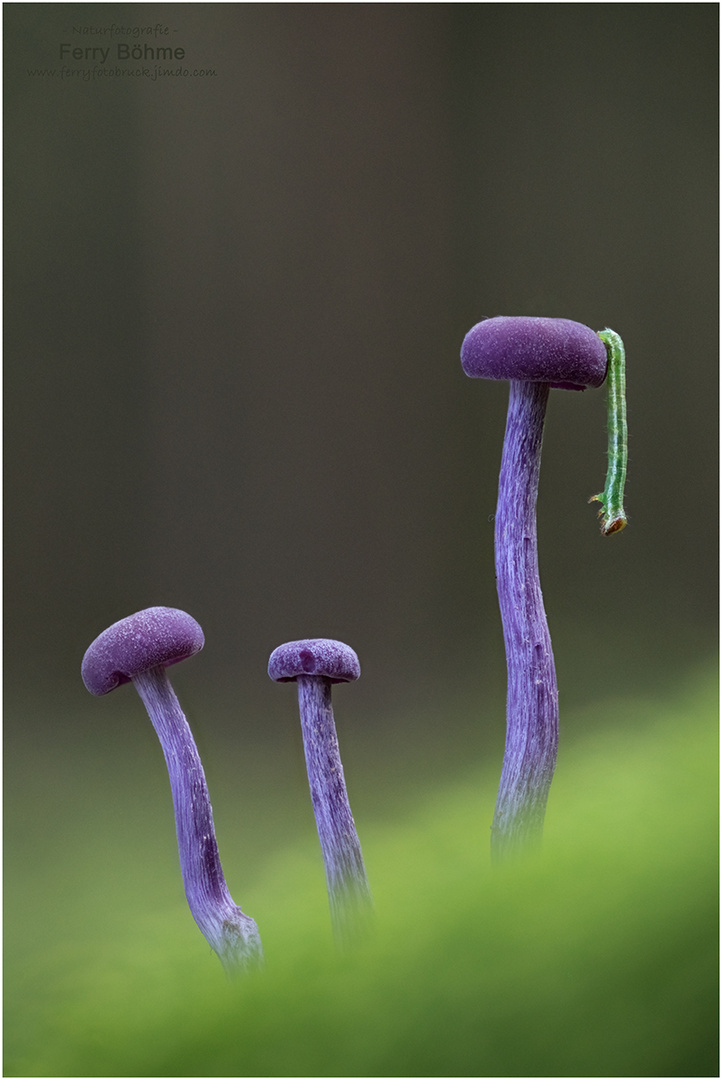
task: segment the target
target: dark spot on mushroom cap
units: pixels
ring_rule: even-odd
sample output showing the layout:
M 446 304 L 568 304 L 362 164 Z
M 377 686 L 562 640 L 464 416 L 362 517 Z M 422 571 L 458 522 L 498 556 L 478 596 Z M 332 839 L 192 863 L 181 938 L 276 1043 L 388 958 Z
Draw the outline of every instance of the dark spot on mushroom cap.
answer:
M 498 316 L 480 322 L 469 331 L 464 340 L 461 352 L 462 367 L 467 376 L 499 380 L 516 380 L 549 383 L 552 387 L 577 390 L 600 386 L 606 377 L 608 357 L 606 347 L 595 331 L 585 325 L 566 319 L 555 318 Z
M 268 672 L 270 678 L 276 681 L 293 681 L 300 675 L 313 675 L 326 678 L 333 683 L 355 681 L 360 675 L 360 667 L 357 655 L 350 647 L 339 641 L 328 639 L 304 639 L 297 641 L 289 642 L 276 648 L 269 659 Z
M 203 648 L 204 636 L 201 627 L 190 615 L 178 609 L 163 607 L 152 607 L 136 613 L 113 624 L 96 638 L 86 651 L 81 668 L 82 677 L 87 689 L 92 693 L 99 696 L 107 693 L 145 671 L 158 666 L 167 667 L 195 654 Z

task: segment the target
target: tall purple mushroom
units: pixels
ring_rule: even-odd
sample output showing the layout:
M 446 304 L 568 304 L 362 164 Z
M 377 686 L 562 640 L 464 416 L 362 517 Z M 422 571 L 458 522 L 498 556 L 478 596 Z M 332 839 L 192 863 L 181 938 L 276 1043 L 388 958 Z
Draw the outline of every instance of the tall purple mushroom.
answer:
M 104 695 L 122 684 L 132 681 L 144 704 L 160 742 L 168 769 L 175 815 L 181 870 L 186 896 L 194 920 L 229 975 L 262 962 L 262 948 L 257 924 L 232 901 L 225 881 L 218 852 L 209 795 L 202 764 L 188 724 L 164 669 L 201 651 L 205 639 L 200 625 L 182 610 L 152 606 L 115 623 L 98 636 L 85 653 L 81 671 L 86 688 L 94 695 Z
M 496 858 L 540 842 L 548 794 L 555 767 L 558 738 L 558 696 L 555 667 L 539 578 L 537 547 L 536 508 L 544 419 L 550 387 L 574 390 L 600 386 L 606 377 L 608 356 L 605 344 L 591 328 L 567 319 L 499 316 L 479 322 L 465 337 L 461 352 L 462 370 L 471 377 L 510 381 L 510 400 L 503 448 L 495 526 L 495 552 L 497 587 L 505 640 L 508 674 L 506 740 L 502 772 L 491 832 L 492 855 Z
M 331 686 L 336 683 L 354 681 L 361 675 L 358 657 L 349 646 L 331 639 L 305 639 L 284 644 L 275 649 L 269 659 L 268 672 L 271 679 L 281 682 L 297 681 L 303 741 L 312 802 L 324 861 L 333 928 L 338 941 L 343 944 L 353 939 L 364 925 L 371 910 L 371 896 L 359 841 L 348 798 L 338 743 L 331 700 Z

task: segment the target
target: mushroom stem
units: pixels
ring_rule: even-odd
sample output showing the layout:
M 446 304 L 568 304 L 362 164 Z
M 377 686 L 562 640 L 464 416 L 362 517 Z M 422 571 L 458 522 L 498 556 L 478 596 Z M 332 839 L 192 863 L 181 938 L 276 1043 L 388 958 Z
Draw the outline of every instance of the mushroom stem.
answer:
M 536 509 L 544 420 L 549 391 L 549 384 L 511 380 L 509 407 L 500 474 L 498 503 L 495 519 L 495 548 L 497 588 L 504 633 L 508 672 L 506 741 L 503 764 L 491 835 L 492 856 L 496 859 L 540 843 L 548 794 L 555 766 L 558 740 L 558 696 L 554 661 L 539 577 L 537 549 Z
M 331 700 L 331 680 L 325 677 L 299 674 L 297 680 L 304 749 L 313 808 L 324 861 L 333 929 L 338 942 L 346 943 L 355 938 L 371 912 L 372 900 L 359 841 L 349 802 L 340 755 Z
M 208 789 L 203 768 L 190 728 L 163 666 L 155 666 L 134 676 L 132 680 L 144 704 L 162 747 L 168 770 L 174 809 L 181 869 L 187 900 L 195 922 L 229 975 L 258 965 L 262 960 L 262 947 L 256 923 L 233 902 L 225 881 L 219 856 Z

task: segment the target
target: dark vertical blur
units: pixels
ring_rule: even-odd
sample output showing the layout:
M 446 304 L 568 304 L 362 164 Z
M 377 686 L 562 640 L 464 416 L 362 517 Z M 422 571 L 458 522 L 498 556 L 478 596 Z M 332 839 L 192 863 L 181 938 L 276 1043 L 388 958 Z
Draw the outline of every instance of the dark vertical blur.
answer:
M 616 666 L 626 686 L 647 686 L 713 648 L 716 629 L 717 313 L 717 5 L 335 4 L 6 5 L 5 673 L 10 690 L 81 698 L 79 662 L 89 641 L 110 622 L 151 603 L 184 607 L 201 621 L 208 641 L 194 678 L 226 700 L 275 701 L 264 670 L 269 652 L 282 641 L 311 634 L 340 637 L 359 651 L 364 677 L 358 687 L 368 716 L 486 678 L 503 694 L 503 657 L 494 586 L 491 526 L 506 404 L 506 388 L 464 379 L 457 359 L 462 337 L 480 317 L 503 313 L 563 316 L 621 332 L 627 345 L 630 428 L 629 529 L 602 540 L 586 498 L 602 487 L 605 464 L 605 393 L 551 395 L 539 512 L 542 575 L 562 685 L 579 694 L 599 692 Z M 158 38 L 82 38 L 75 26 L 152 25 L 161 21 L 190 76 L 45 78 L 30 71 L 59 65 L 59 45 L 158 45 Z

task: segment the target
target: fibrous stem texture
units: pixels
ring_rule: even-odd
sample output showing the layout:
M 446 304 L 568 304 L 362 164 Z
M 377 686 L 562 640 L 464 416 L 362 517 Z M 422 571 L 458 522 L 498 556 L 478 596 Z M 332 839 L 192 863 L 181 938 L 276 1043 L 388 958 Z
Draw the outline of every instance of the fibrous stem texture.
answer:
M 226 884 L 219 856 L 208 789 L 202 764 L 190 729 L 163 667 L 154 667 L 134 678 L 134 682 L 147 710 L 162 747 L 168 769 L 174 809 L 182 878 L 190 910 L 199 928 L 229 974 L 234 974 L 239 970 L 256 966 L 262 960 L 262 947 L 256 923 L 233 902 Z
M 492 854 L 496 859 L 540 842 L 548 793 L 555 767 L 558 739 L 558 698 L 555 667 L 539 578 L 536 527 L 536 507 L 544 420 L 550 385 L 512 380 L 510 386 L 510 399 L 502 460 L 495 528 L 495 548 L 497 587 L 504 634 L 508 671 L 506 743 L 502 771 L 492 828 Z
M 304 747 L 311 796 L 325 867 L 332 922 L 337 939 L 343 944 L 357 935 L 360 926 L 371 912 L 371 897 L 360 845 L 348 798 L 331 703 L 331 680 L 316 676 L 299 675 L 297 680 Z

